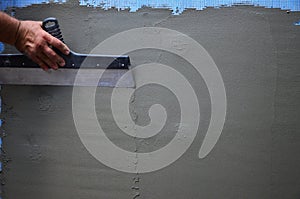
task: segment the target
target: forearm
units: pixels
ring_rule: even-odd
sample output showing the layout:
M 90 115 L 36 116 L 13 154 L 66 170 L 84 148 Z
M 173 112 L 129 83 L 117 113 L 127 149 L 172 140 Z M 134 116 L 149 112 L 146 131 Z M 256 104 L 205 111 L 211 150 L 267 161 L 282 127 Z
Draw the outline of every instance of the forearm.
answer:
M 20 21 L 0 11 L 0 41 L 9 44 L 14 45 L 15 43 L 16 42 L 18 29 L 20 25 Z

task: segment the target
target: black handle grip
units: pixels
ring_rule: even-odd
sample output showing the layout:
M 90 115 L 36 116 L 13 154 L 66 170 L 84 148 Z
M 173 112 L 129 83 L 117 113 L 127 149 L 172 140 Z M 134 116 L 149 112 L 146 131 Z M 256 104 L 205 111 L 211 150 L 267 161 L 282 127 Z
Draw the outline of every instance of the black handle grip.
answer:
M 59 27 L 58 20 L 56 18 L 50 17 L 44 20 L 42 24 L 42 28 L 50 34 L 63 42 L 64 42 L 61 31 Z

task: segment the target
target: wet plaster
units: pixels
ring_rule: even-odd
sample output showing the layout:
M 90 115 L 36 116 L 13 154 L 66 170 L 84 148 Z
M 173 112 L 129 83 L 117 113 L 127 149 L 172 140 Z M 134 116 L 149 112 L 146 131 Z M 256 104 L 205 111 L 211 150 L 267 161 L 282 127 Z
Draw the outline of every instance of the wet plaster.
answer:
M 226 122 L 221 136 L 216 146 L 205 159 L 198 159 L 198 152 L 209 124 L 210 114 L 210 101 L 208 91 L 204 81 L 184 59 L 168 52 L 150 49 L 130 53 L 133 67 L 143 63 L 159 62 L 175 68 L 188 79 L 198 97 L 201 114 L 198 133 L 193 143 L 186 153 L 174 163 L 161 170 L 145 174 L 138 173 L 128 174 L 111 169 L 93 158 L 80 141 L 75 128 L 72 115 L 72 87 L 40 86 L 4 86 L 1 92 L 3 100 L 3 111 L 1 115 L 5 120 L 4 128 L 7 134 L 2 145 L 11 161 L 4 166 L 4 177 L 3 198 L 142 198 L 147 199 L 178 198 L 271 198 L 288 198 L 295 199 L 300 197 L 300 161 L 298 153 L 300 148 L 299 121 L 299 102 L 300 96 L 299 73 L 300 29 L 292 24 L 300 15 L 293 12 L 289 14 L 278 9 L 268 9 L 245 6 L 197 11 L 193 10 L 185 11 L 179 16 L 172 16 L 169 10 L 143 9 L 135 13 L 124 11 L 118 12 L 114 10 L 105 11 L 98 9 L 65 5 L 36 5 L 16 10 L 16 18 L 40 20 L 52 15 L 59 19 L 66 43 L 76 52 L 87 53 L 100 42 L 116 33 L 133 28 L 151 26 L 170 28 L 186 34 L 200 43 L 211 55 L 219 69 L 224 81 L 228 101 Z M 131 116 L 137 125 L 147 125 L 149 121 L 148 110 L 151 105 L 159 103 L 164 106 L 168 114 L 168 123 L 157 136 L 146 139 L 133 138 L 123 133 L 114 122 L 111 113 L 110 104 L 111 88 L 98 88 L 96 96 L 96 111 L 100 122 L 109 139 L 123 149 L 137 153 L 155 151 L 170 142 L 176 133 L 180 117 L 180 111 L 176 97 L 168 89 L 155 85 L 148 85 L 136 90 L 130 105 Z M 6 48 L 6 52 L 13 52 L 13 48 Z

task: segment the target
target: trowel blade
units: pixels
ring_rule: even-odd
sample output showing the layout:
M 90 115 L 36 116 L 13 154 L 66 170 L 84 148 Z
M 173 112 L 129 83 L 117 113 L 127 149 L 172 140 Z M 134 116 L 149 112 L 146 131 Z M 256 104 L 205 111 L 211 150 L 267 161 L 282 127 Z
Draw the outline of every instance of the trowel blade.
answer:
M 4 67 L 0 67 L 0 84 L 5 85 L 42 85 L 65 86 L 92 86 L 115 87 L 134 88 L 135 86 L 133 75 L 130 69 L 88 69 L 90 68 L 82 69 L 67 69 L 61 68 L 57 70 L 53 70 L 45 71 L 39 68 L 22 68 Z M 101 77 L 98 75 L 101 74 Z

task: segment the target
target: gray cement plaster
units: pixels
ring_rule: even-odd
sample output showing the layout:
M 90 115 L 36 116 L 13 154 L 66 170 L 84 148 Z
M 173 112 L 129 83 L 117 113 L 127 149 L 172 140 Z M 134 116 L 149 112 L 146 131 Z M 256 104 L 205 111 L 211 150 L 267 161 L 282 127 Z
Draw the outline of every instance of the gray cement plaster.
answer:
M 214 9 L 207 9 L 203 11 L 188 10 L 179 16 L 172 16 L 168 10 L 143 9 L 135 13 L 108 11 L 82 7 L 70 7 L 70 5 L 38 5 L 27 8 L 19 9 L 15 12 L 18 18 L 39 20 L 52 15 L 59 19 L 66 42 L 74 51 L 87 53 L 100 42 L 112 35 L 128 29 L 147 26 L 165 27 L 179 31 L 198 41 L 210 54 L 216 63 L 222 75 L 226 88 L 228 104 L 226 122 L 221 136 L 216 146 L 205 159 L 198 159 L 198 153 L 210 120 L 210 101 L 207 89 L 203 80 L 186 61 L 173 54 L 162 51 L 148 50 L 133 52 L 130 55 L 134 66 L 155 61 L 171 66 L 188 78 L 198 97 L 201 114 L 200 127 L 196 138 L 189 150 L 176 162 L 161 170 L 145 174 L 129 174 L 120 172 L 105 166 L 92 157 L 81 143 L 74 126 L 71 103 L 72 91 L 71 87 L 39 86 L 6 86 L 2 88 L 4 126 L 7 136 L 4 140 L 4 150 L 11 161 L 6 164 L 3 173 L 4 177 L 3 198 L 83 198 L 142 198 L 146 199 L 181 198 L 203 199 L 228 198 L 260 198 L 264 199 L 285 198 L 296 199 L 300 197 L 300 157 L 297 153 L 300 149 L 299 119 L 300 95 L 299 86 L 300 40 L 300 29 L 292 24 L 300 17 L 299 13 L 287 13 L 276 9 L 241 7 Z M 109 100 L 112 88 L 99 88 L 96 97 L 96 104 L 99 120 L 110 140 L 120 147 L 129 151 L 146 152 L 156 150 L 166 144 L 173 138 L 180 115 L 176 98 L 168 89 L 154 85 L 148 85 L 137 90 L 131 108 L 136 124 L 145 125 L 149 122 L 147 111 L 152 104 L 159 103 L 165 107 L 168 114 L 168 123 L 157 136 L 143 140 L 130 137 L 121 132 L 113 121 L 109 104 Z

